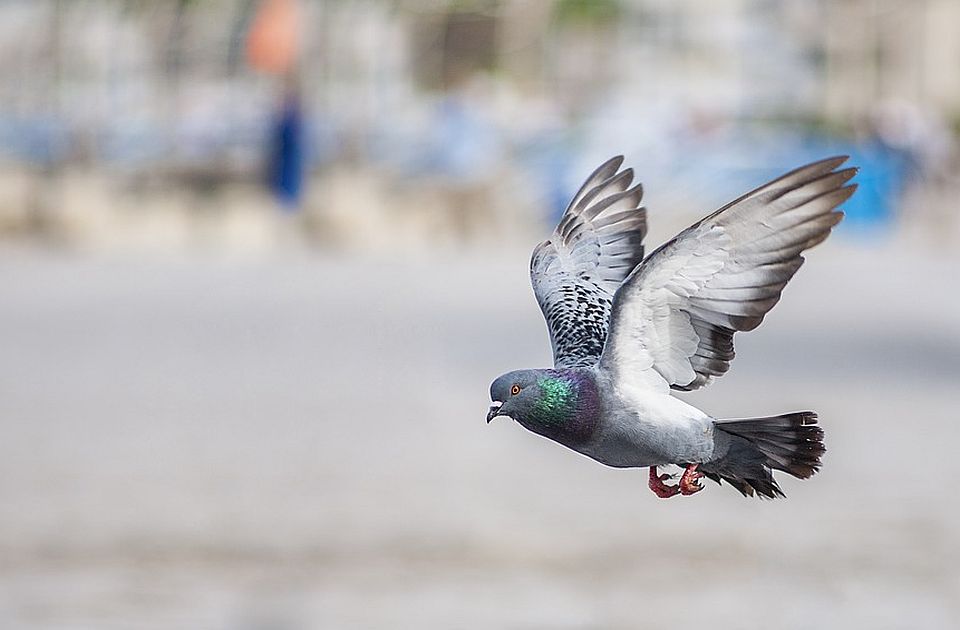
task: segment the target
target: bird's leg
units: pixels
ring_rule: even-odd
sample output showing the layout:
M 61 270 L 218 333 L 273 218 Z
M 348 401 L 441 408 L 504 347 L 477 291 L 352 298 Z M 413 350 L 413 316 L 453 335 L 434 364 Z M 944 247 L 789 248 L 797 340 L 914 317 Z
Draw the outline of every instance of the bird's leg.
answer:
M 688 464 L 679 482 L 679 490 L 682 495 L 691 495 L 703 489 L 703 486 L 697 481 L 705 475 L 696 471 L 698 464 Z
M 680 492 L 680 488 L 676 485 L 668 485 L 663 482 L 672 478 L 671 475 L 667 474 L 658 475 L 657 466 L 651 466 L 649 469 L 649 480 L 648 484 L 650 489 L 660 498 L 669 498 L 674 496 Z

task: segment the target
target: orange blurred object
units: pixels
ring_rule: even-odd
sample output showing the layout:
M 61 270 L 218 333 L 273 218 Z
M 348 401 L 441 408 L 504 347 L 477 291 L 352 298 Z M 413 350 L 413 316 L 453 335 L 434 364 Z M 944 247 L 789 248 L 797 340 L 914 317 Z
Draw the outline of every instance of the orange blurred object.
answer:
M 246 50 L 248 61 L 253 68 L 268 73 L 287 74 L 296 64 L 299 52 L 299 11 L 295 0 L 263 0 L 252 23 L 248 33 Z

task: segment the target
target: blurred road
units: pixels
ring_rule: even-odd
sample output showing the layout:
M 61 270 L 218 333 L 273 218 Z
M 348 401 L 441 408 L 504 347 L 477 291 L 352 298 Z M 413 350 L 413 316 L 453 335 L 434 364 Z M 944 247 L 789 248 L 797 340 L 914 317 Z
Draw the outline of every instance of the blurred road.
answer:
M 659 501 L 646 488 L 646 472 L 607 469 L 504 421 L 486 426 L 487 386 L 503 370 L 549 363 L 547 336 L 525 275 L 528 247 L 398 262 L 387 256 L 357 260 L 302 255 L 254 260 L 92 258 L 32 251 L 0 254 L 0 626 L 7 628 L 681 628 L 960 628 L 960 506 L 954 487 L 960 428 L 960 298 L 957 293 L 958 256 L 893 242 L 868 245 L 834 239 L 815 251 L 759 332 L 738 335 L 738 358 L 730 374 L 702 392 L 684 396 L 718 416 L 744 416 L 812 408 L 822 415 L 829 450 L 822 473 L 806 483 L 781 478 L 788 500 L 761 503 L 712 484 L 696 497 Z

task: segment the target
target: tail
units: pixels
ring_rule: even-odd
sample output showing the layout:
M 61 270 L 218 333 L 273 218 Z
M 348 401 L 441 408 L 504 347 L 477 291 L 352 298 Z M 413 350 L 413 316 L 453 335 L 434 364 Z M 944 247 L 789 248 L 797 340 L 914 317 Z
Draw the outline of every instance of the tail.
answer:
M 715 426 L 722 432 L 731 436 L 728 452 L 721 459 L 703 464 L 698 468 L 719 484 L 722 478 L 746 496 L 753 496 L 755 491 L 760 497 L 773 498 L 785 496 L 773 476 L 772 469 L 780 470 L 800 479 L 809 478 L 819 470 L 822 456 L 826 451 L 823 441 L 824 433 L 818 422 L 817 413 L 806 411 L 767 417 L 715 421 Z

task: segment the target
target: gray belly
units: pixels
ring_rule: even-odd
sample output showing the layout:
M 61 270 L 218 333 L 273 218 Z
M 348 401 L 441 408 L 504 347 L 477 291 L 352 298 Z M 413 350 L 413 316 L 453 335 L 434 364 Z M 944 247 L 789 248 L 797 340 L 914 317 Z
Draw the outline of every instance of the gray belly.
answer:
M 637 413 L 623 413 L 616 417 L 603 419 L 594 438 L 576 450 L 608 466 L 621 468 L 693 463 L 709 461 L 713 451 L 713 422 L 711 418 L 688 419 L 668 424 L 647 422 Z

